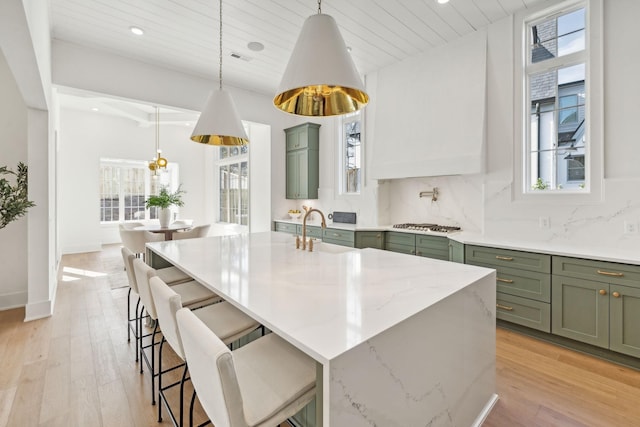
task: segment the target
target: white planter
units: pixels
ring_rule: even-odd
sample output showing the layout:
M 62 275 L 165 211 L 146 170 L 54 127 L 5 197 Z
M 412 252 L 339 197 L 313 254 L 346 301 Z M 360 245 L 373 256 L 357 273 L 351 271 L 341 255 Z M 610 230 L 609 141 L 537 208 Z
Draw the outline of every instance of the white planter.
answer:
M 172 213 L 170 208 L 161 208 L 159 211 L 158 216 L 160 223 L 161 228 L 166 228 L 170 225 Z

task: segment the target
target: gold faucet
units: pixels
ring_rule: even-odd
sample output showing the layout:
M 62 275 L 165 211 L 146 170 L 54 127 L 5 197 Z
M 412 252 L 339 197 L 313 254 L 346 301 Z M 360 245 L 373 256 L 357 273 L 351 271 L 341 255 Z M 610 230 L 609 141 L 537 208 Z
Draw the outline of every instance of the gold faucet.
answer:
M 307 217 L 314 211 L 318 212 L 320 214 L 321 218 L 321 226 L 323 229 L 326 228 L 326 223 L 324 215 L 319 209 L 312 208 L 307 210 L 303 218 L 302 233 L 302 250 L 305 250 L 307 242 L 306 241 L 306 225 Z

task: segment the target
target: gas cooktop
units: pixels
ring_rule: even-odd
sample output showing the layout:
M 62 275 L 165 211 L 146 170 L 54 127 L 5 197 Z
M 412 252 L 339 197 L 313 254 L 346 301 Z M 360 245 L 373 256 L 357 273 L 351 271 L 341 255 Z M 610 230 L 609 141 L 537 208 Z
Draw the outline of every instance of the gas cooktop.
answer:
M 393 228 L 412 230 L 427 232 L 440 232 L 445 233 L 457 231 L 461 231 L 461 227 L 451 226 L 445 226 L 441 225 L 424 223 L 420 224 L 412 223 L 404 223 L 402 224 L 397 224 L 393 225 Z

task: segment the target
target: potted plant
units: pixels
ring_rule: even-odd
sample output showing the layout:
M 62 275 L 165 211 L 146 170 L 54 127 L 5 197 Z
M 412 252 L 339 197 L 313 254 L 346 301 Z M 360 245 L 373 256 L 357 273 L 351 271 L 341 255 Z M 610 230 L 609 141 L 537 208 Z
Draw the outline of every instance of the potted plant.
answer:
M 182 190 L 180 185 L 176 191 L 172 193 L 166 186 L 161 188 L 158 195 L 151 195 L 146 201 L 146 208 L 156 207 L 159 208 L 158 217 L 160 221 L 160 226 L 164 228 L 168 227 L 171 221 L 171 212 L 170 207 L 175 205 L 180 207 L 184 205 L 182 198 L 182 195 L 186 192 Z
M 21 217 L 26 213 L 28 208 L 35 206 L 34 202 L 28 200 L 28 167 L 23 163 L 19 161 L 16 173 L 5 166 L 0 167 L 0 175 L 10 174 L 15 176 L 16 186 L 12 185 L 8 179 L 4 178 L 0 178 L 0 230 L 13 221 Z

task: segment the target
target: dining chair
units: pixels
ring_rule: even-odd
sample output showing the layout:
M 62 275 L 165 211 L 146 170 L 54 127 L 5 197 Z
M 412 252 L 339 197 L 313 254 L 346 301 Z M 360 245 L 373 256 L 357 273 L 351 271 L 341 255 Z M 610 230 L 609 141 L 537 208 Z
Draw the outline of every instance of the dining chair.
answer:
M 140 222 L 119 222 L 118 225 L 120 230 L 124 229 L 129 230 L 133 229 L 137 227 L 143 226 L 144 224 Z
M 208 225 L 202 225 L 194 227 L 188 230 L 173 234 L 173 240 L 205 237 L 208 235 L 211 225 L 207 224 Z
M 159 344 L 155 339 L 158 332 L 157 314 L 155 305 L 151 295 L 149 279 L 158 275 L 157 271 L 138 258 L 133 259 L 134 272 L 141 300 L 149 317 L 153 324 L 153 330 L 151 334 L 151 342 L 145 346 L 143 342 L 143 335 L 141 332 L 139 344 L 140 358 L 144 360 L 150 372 L 151 380 L 152 404 L 156 404 L 155 397 L 155 377 L 158 375 L 155 369 L 155 346 Z M 171 288 L 180 295 L 184 306 L 195 308 L 222 301 L 220 297 L 195 280 L 190 281 L 177 284 Z M 142 330 L 142 319 L 140 318 L 138 323 L 140 332 Z M 150 356 L 147 356 L 145 349 L 150 348 Z M 140 373 L 143 373 L 143 366 L 140 362 Z
M 187 366 L 182 343 L 176 320 L 176 312 L 182 308 L 182 299 L 175 291 L 158 277 L 152 277 L 149 281 L 151 291 L 163 337 L 159 348 L 158 367 L 158 398 L 161 402 L 158 406 L 158 422 L 162 422 L 162 402 L 166 405 L 169 414 L 174 425 L 183 426 L 184 412 L 183 401 L 184 387 L 187 371 Z M 250 333 L 260 327 L 259 323 L 236 308 L 228 302 L 221 302 L 196 309 L 193 312 L 215 335 L 227 345 Z M 162 365 L 163 359 L 162 355 L 163 347 L 166 341 L 183 362 L 163 372 Z M 177 420 L 164 393 L 171 388 L 180 385 L 180 394 L 179 415 Z M 181 380 L 163 387 L 163 373 L 176 369 L 184 366 Z
M 292 416 L 309 403 L 316 395 L 316 361 L 273 333 L 268 334 L 232 351 L 191 311 L 183 308 L 176 313 L 178 327 L 192 382 L 202 406 L 210 420 L 217 427 L 258 427 L 277 426 Z
M 161 233 L 152 233 L 145 230 L 119 229 L 122 244 L 139 257 L 144 254 L 146 250 L 145 245 L 148 242 L 164 241 L 164 235 Z

